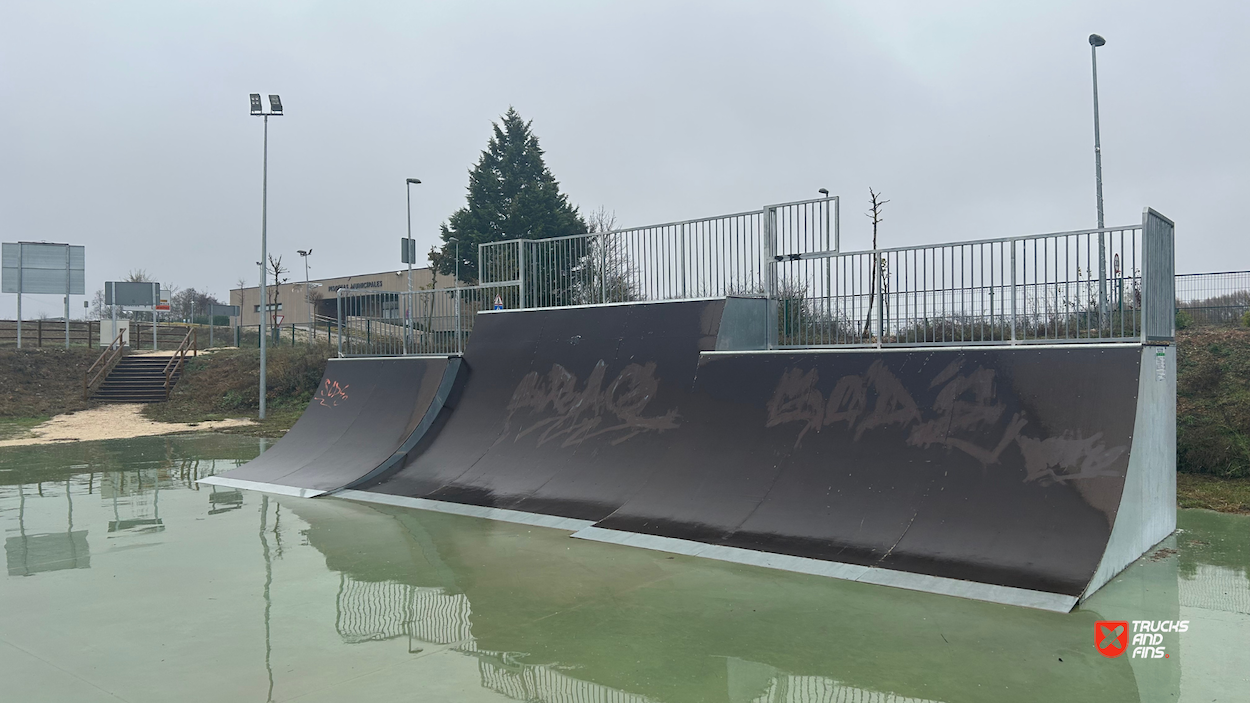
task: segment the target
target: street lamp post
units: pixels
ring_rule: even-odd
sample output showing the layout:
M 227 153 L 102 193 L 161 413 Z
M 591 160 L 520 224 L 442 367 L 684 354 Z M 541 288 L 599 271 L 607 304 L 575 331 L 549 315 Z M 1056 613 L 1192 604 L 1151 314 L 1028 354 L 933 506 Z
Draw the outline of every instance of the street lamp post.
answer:
M 1096 53 L 1096 48 L 1105 45 L 1106 40 L 1098 34 L 1091 34 L 1088 39 L 1091 49 L 1091 59 L 1093 83 L 1093 107 L 1096 174 L 1097 220 L 1099 247 L 1099 317 L 1100 329 L 1106 323 L 1107 315 L 1106 256 L 1104 224 L 1103 189 L 1102 183 L 1100 137 Z
M 412 325 L 411 320 L 413 290 L 412 279 L 412 265 L 415 258 L 415 244 L 412 238 L 411 227 L 411 186 L 422 184 L 418 178 L 406 178 L 407 214 L 407 237 L 404 243 L 404 260 L 407 264 L 407 296 L 404 308 L 404 325 L 405 329 L 404 342 L 404 353 L 407 354 L 408 341 L 411 334 Z
M 310 325 L 309 330 L 310 336 L 315 328 L 314 312 L 311 299 L 309 275 L 309 265 L 308 258 L 312 252 L 312 248 L 305 250 L 297 250 L 297 253 L 303 258 L 306 272 L 306 277 L 304 292 L 305 292 L 306 304 L 309 310 L 309 319 Z
M 250 115 L 263 117 L 264 132 L 262 191 L 262 226 L 259 292 L 260 296 L 259 308 L 261 312 L 259 329 L 260 337 L 259 419 L 265 419 L 267 386 L 266 369 L 267 346 L 266 341 L 268 308 L 266 287 L 267 237 L 267 128 L 269 116 L 280 116 L 284 113 L 279 95 L 269 94 L 270 112 L 264 112 L 260 94 L 250 94 Z

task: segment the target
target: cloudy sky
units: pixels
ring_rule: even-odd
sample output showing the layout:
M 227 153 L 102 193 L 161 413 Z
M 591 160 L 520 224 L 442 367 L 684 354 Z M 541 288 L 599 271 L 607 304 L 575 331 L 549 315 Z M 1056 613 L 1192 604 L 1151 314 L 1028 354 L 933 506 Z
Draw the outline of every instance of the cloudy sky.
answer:
M 1247 76 L 1250 70 L 1250 2 L 887 2 L 309 2 L 4 0 L 0 5 L 0 239 L 69 242 L 87 246 L 87 291 L 141 268 L 163 282 L 225 295 L 241 278 L 256 284 L 261 212 L 261 120 L 248 115 L 248 93 L 279 93 L 288 114 L 270 121 L 269 248 L 297 268 L 296 249 L 312 247 L 313 278 L 400 268 L 398 240 L 405 232 L 404 177 L 425 181 L 413 191 L 413 231 L 423 253 L 435 242 L 438 224 L 464 202 L 467 173 L 490 135 L 490 124 L 511 105 L 533 123 L 557 180 L 583 211 L 606 205 L 626 227 L 738 211 L 811 196 L 822 186 L 843 197 L 843 249 L 866 248 L 870 232 L 863 208 L 870 185 L 889 197 L 882 245 L 895 246 L 1093 227 L 1096 219 L 1088 33 L 1099 32 L 1109 43 L 1098 51 L 1107 224 L 1137 223 L 1143 206 L 1152 206 L 1178 222 L 1177 269 L 1182 272 L 1250 269 L 1250 245 L 1240 194 L 1250 191 Z M 58 296 L 28 296 L 23 315 L 61 314 Z M 15 295 L 0 297 L 0 316 L 13 319 Z

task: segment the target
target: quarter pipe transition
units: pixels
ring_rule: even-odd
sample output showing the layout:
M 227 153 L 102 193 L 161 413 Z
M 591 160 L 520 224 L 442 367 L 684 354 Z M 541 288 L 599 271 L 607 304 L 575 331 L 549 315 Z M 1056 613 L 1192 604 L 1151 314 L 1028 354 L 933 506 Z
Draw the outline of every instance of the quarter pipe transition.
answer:
M 1172 347 L 1135 344 L 1087 344 L 887 349 L 764 350 L 766 307 L 760 299 L 722 299 L 480 313 L 459 369 L 443 368 L 442 399 L 428 400 L 393 381 L 399 359 L 350 362 L 399 394 L 367 400 L 378 415 L 353 421 L 351 450 L 339 452 L 343 438 L 318 437 L 339 467 L 334 479 L 277 451 L 298 438 L 296 428 L 269 453 L 223 478 L 338 492 L 343 497 L 562 527 L 583 538 L 1060 611 L 1068 610 L 1172 531 L 1175 519 L 1175 361 Z M 364 426 L 390 421 L 388 448 L 363 453 Z M 414 414 L 435 415 L 413 441 Z M 389 412 L 405 414 L 403 422 L 381 417 Z

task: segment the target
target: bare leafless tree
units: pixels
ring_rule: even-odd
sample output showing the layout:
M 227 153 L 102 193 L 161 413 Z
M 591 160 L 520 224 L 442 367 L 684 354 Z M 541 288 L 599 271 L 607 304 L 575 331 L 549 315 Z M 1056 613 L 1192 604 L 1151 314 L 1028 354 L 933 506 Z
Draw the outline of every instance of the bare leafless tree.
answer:
M 884 205 L 890 202 L 881 198 L 881 193 L 874 191 L 870 186 L 870 210 L 866 215 L 872 221 L 872 241 L 873 259 L 870 271 L 869 302 L 861 337 L 866 339 L 870 336 L 872 313 L 877 285 L 876 280 L 877 275 L 884 275 L 884 258 L 876 254 L 878 247 L 878 227 L 883 220 L 881 213 Z
M 275 327 L 278 325 L 278 310 L 279 296 L 281 284 L 286 283 L 289 279 L 282 276 L 290 270 L 283 266 L 281 256 L 275 257 L 269 254 L 268 261 L 268 275 L 272 276 L 273 285 L 269 287 L 271 324 Z

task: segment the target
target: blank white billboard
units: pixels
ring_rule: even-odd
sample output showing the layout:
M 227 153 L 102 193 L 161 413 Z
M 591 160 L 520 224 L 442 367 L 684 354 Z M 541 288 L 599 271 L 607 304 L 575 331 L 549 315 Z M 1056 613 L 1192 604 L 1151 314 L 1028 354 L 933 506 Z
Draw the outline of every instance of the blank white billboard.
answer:
M 85 295 L 85 250 L 83 246 L 62 244 L 18 242 L 20 243 L 3 243 L 0 258 L 2 262 L 2 274 L 0 278 L 0 292 L 7 293 Z

